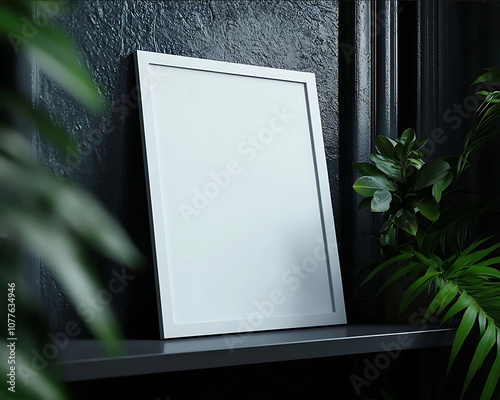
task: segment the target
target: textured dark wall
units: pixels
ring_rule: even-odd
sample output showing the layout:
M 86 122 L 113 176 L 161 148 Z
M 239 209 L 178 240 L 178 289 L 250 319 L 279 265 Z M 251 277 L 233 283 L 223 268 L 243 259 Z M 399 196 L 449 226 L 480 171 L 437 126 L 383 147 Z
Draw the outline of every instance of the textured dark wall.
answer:
M 80 156 L 71 148 L 61 160 L 45 147 L 39 147 L 40 156 L 61 179 L 75 180 L 88 188 L 120 219 L 146 256 L 151 257 L 147 203 L 132 53 L 138 49 L 195 57 L 312 72 L 316 73 L 326 152 L 341 254 L 351 243 L 346 243 L 344 232 L 351 222 L 347 216 L 341 227 L 339 211 L 342 202 L 338 194 L 350 190 L 348 180 L 339 175 L 339 171 L 350 171 L 350 164 L 338 162 L 356 141 L 347 123 L 340 138 L 339 122 L 346 115 L 339 115 L 339 95 L 346 80 L 346 74 L 339 75 L 339 64 L 346 61 L 345 54 L 339 54 L 339 19 L 344 18 L 345 31 L 353 29 L 353 21 L 339 15 L 339 4 L 335 1 L 206 1 L 83 1 L 77 3 L 59 19 L 82 49 L 84 62 L 95 74 L 104 95 L 111 105 L 105 117 L 97 120 L 87 114 L 40 73 L 34 66 L 32 97 L 42 107 L 48 108 L 73 134 L 79 144 Z M 214 398 L 224 392 L 225 398 L 279 398 L 272 393 L 283 393 L 276 388 L 265 397 L 263 387 L 255 384 L 271 380 L 280 384 L 291 382 L 286 394 L 291 398 L 308 397 L 319 398 L 319 391 L 325 389 L 326 398 L 332 398 L 328 390 L 329 378 L 339 373 L 337 380 L 352 395 L 352 389 L 342 372 L 365 368 L 361 357 L 337 360 L 333 363 L 298 362 L 294 365 L 230 370 L 217 371 L 212 374 L 198 371 L 188 374 L 185 380 L 176 375 L 165 381 L 165 376 L 109 382 L 111 387 L 119 386 L 123 398 L 141 398 L 144 381 L 152 397 L 176 393 L 179 398 L 206 398 L 204 385 L 212 387 L 206 392 Z M 484 67 L 497 66 L 500 61 L 498 48 L 498 2 L 440 2 L 439 53 L 440 84 L 436 90 L 439 106 L 435 116 L 450 138 L 438 150 L 444 154 L 456 149 L 459 132 L 443 119 L 444 112 L 455 104 L 461 104 L 470 92 L 468 86 Z M 152 263 L 148 262 L 143 271 L 128 282 L 124 291 L 113 296 L 113 304 L 128 337 L 156 338 L 159 334 Z M 58 287 L 43 268 L 42 293 L 51 321 L 51 332 L 61 331 L 66 321 L 77 319 Z M 430 398 L 419 396 L 418 383 L 429 382 L 428 367 L 415 371 L 422 359 L 420 354 L 414 354 L 414 362 L 406 364 L 402 355 L 392 371 L 403 372 L 407 380 L 400 390 L 404 398 Z M 400 21 L 409 40 L 398 43 L 408 64 L 416 64 L 415 6 L 406 4 Z M 498 147 L 496 143 L 480 161 L 477 175 L 471 177 L 471 184 L 498 192 L 497 178 L 490 184 Z M 416 79 L 400 64 L 399 79 L 413 79 L 408 93 L 400 93 L 400 110 L 405 109 L 401 128 L 415 124 Z M 82 398 L 89 398 L 88 393 L 97 398 L 104 385 L 83 383 L 75 388 Z M 101 268 L 104 285 L 120 268 L 101 260 L 95 260 Z M 402 380 L 391 375 L 376 382 L 382 388 L 392 387 Z M 360 85 L 357 77 L 344 86 Z M 359 76 L 366 78 L 369 72 L 360 69 Z M 240 394 L 241 387 L 249 387 L 248 393 Z M 140 393 L 127 395 L 131 387 Z M 331 393 L 340 387 L 332 383 Z M 342 393 L 337 398 L 349 398 Z M 247 376 L 249 380 L 236 379 Z
M 338 221 L 339 190 L 338 67 L 338 3 L 333 1 L 87 1 L 77 2 L 58 19 L 81 48 L 84 61 L 94 74 L 111 106 L 104 118 L 96 121 L 35 70 L 33 96 L 40 106 L 50 109 L 77 140 L 81 156 L 69 148 L 65 159 L 58 158 L 46 148 L 40 148 L 40 155 L 62 179 L 72 179 L 82 184 L 102 200 L 108 209 L 120 219 L 146 256 L 151 257 L 145 182 L 144 178 L 133 54 L 137 49 L 201 58 L 310 72 L 316 74 L 332 196 Z M 113 296 L 113 304 L 128 337 L 158 337 L 158 333 L 153 268 L 149 261 L 144 270 L 127 284 L 126 290 Z M 50 276 L 42 268 L 42 293 L 51 317 L 51 330 L 60 330 L 65 322 L 77 318 Z M 120 271 L 119 267 L 95 261 L 100 264 L 104 283 L 111 278 L 113 270 Z M 338 237 L 342 238 L 341 226 L 337 226 Z
M 339 65 L 346 59 L 339 51 L 339 26 L 341 5 L 335 1 L 201 1 L 181 1 L 78 1 L 58 19 L 81 48 L 84 62 L 94 73 L 110 106 L 105 117 L 98 119 L 89 115 L 67 97 L 35 68 L 32 82 L 32 95 L 37 104 L 50 110 L 74 136 L 79 145 L 80 156 L 75 149 L 69 149 L 65 157 L 59 158 L 42 145 L 39 150 L 41 157 L 60 178 L 75 180 L 88 188 L 120 219 L 146 256 L 151 257 L 146 191 L 143 167 L 133 53 L 138 49 L 195 57 L 312 72 L 316 74 L 331 189 L 341 254 L 353 246 L 345 240 L 351 222 L 348 215 L 339 216 L 342 203 L 340 194 L 351 189 L 345 172 L 350 170 L 349 163 L 340 162 L 356 141 L 347 123 L 340 138 L 339 121 L 346 117 L 339 114 L 339 92 L 358 83 L 345 84 L 346 75 L 339 76 Z M 472 122 L 472 118 L 462 118 L 460 128 L 445 119 L 445 115 L 457 116 L 452 107 L 462 105 L 472 91 L 469 85 L 484 67 L 499 65 L 499 53 L 496 49 L 500 32 L 495 24 L 500 10 L 497 2 L 456 1 L 439 3 L 439 76 L 435 99 L 438 105 L 435 111 L 436 127 L 443 128 L 447 138 L 439 147 L 437 154 L 449 154 L 458 151 L 460 135 Z M 155 290 L 152 265 L 149 261 L 142 272 L 136 275 L 123 292 L 113 296 L 113 303 L 128 337 L 156 337 L 158 333 Z M 56 331 L 62 328 L 64 322 L 77 318 L 51 277 L 42 269 L 42 293 L 51 321 L 51 329 Z M 472 189 L 497 193 L 500 189 L 489 180 L 495 170 L 497 140 L 476 163 L 478 167 L 470 172 L 467 185 Z M 401 15 L 401 34 L 406 30 L 410 41 L 403 41 L 398 45 L 405 50 L 399 74 L 400 81 L 411 79 L 403 65 L 416 64 L 415 41 L 411 30 L 415 29 L 412 4 L 404 4 L 405 11 Z M 401 128 L 414 123 L 414 92 L 400 94 Z M 104 285 L 120 267 L 98 260 Z M 344 21 L 344 30 L 354 29 L 350 21 Z M 359 77 L 367 76 L 368 71 L 359 70 Z M 345 277 L 350 267 L 343 264 Z M 408 21 L 403 20 L 405 12 L 410 14 Z

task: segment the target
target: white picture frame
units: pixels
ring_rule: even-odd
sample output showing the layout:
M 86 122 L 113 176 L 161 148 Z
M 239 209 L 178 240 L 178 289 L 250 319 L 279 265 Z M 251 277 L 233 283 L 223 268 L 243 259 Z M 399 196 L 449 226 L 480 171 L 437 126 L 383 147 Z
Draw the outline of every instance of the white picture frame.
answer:
M 346 323 L 346 319 L 335 229 L 314 74 L 177 56 L 143 51 L 136 51 L 137 82 L 140 90 L 143 145 L 148 186 L 161 334 L 161 338 L 171 338 L 340 324 Z

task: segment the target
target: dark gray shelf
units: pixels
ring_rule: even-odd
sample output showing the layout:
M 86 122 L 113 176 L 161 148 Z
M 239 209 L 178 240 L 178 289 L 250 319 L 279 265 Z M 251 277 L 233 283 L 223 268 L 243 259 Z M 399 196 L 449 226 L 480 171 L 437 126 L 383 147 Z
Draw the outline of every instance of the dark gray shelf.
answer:
M 431 327 L 424 328 L 402 325 L 348 325 L 249 333 L 240 335 L 227 335 L 161 340 L 124 340 L 124 353 L 118 357 L 108 357 L 97 340 L 73 340 L 61 353 L 60 363 L 66 381 L 78 381 L 149 374 L 270 362 L 381 352 L 391 349 L 415 349 L 451 345 L 453 338 L 454 328 Z

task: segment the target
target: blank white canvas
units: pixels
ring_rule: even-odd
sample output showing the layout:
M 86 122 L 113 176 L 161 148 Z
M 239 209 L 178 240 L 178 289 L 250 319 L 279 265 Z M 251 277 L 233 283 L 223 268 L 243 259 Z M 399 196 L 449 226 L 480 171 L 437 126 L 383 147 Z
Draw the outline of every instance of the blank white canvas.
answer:
M 151 200 L 151 210 L 155 242 L 160 314 L 164 337 L 174 337 L 345 323 L 345 317 L 335 236 L 315 89 L 313 74 L 247 66 L 151 53 L 137 52 L 138 75 L 141 92 L 144 135 Z

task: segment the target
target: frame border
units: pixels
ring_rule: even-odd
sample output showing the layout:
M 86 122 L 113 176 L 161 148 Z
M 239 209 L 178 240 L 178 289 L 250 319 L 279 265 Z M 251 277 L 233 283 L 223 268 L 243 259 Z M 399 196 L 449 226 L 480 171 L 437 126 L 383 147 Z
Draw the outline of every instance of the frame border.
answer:
M 163 225 L 164 217 L 161 192 L 159 184 L 160 178 L 155 137 L 156 133 L 152 123 L 154 119 L 151 94 L 147 84 L 149 78 L 149 65 L 173 67 L 251 77 L 285 81 L 304 84 L 310 131 L 311 148 L 313 155 L 317 192 L 322 224 L 323 241 L 327 260 L 331 299 L 334 311 L 330 313 L 302 315 L 300 324 L 290 322 L 291 316 L 266 318 L 264 326 L 244 330 L 244 332 L 343 324 L 347 322 L 346 317 L 337 243 L 325 154 L 315 76 L 311 73 L 194 58 L 137 50 L 135 54 L 136 76 L 140 97 L 140 111 L 144 163 L 145 169 L 154 266 L 161 334 L 161 338 L 171 338 L 219 334 L 242 333 L 235 329 L 239 320 L 210 322 L 176 325 L 173 320 L 171 298 L 165 289 L 170 283 L 165 249 L 166 241 Z

